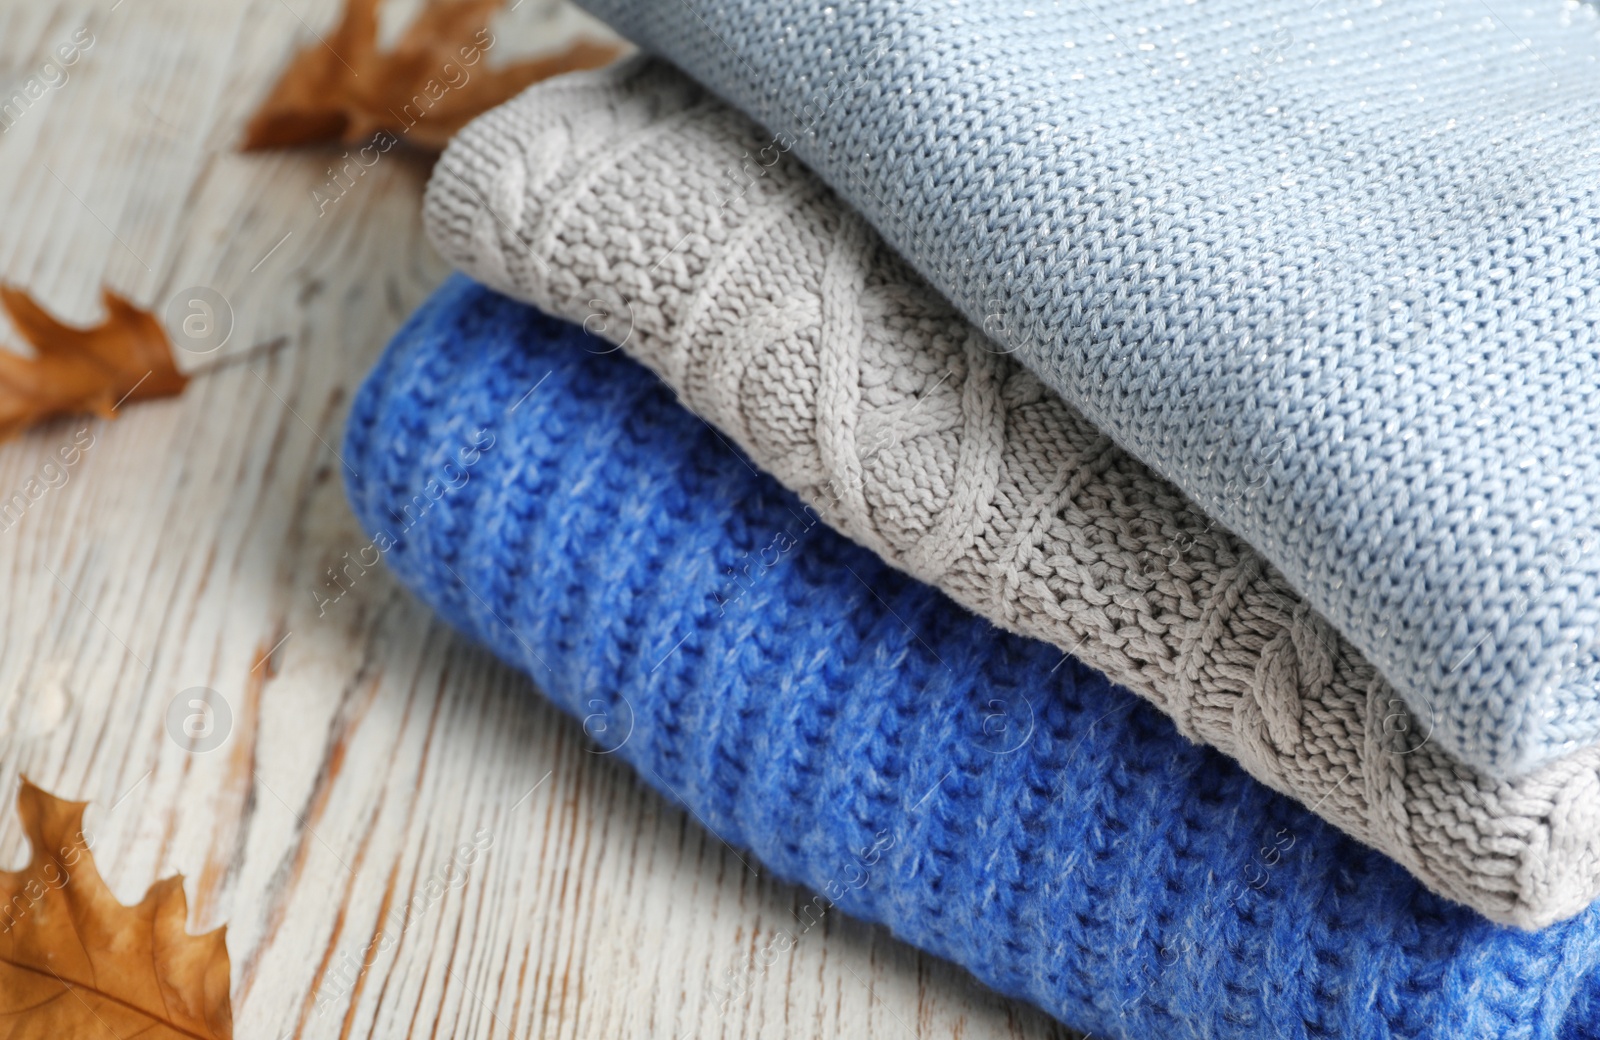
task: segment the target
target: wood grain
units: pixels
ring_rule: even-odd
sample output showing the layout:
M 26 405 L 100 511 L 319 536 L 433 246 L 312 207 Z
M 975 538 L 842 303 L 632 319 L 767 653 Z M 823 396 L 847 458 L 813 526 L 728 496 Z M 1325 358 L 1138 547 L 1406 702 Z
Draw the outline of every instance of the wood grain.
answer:
M 379 569 L 318 614 L 326 571 L 366 542 L 344 503 L 337 446 L 350 395 L 388 337 L 447 272 L 421 236 L 418 211 L 428 160 L 391 151 L 321 213 L 314 197 L 343 148 L 244 156 L 233 151 L 243 123 L 293 49 L 332 26 L 336 6 L 323 0 L 109 0 L 36 4 L 0 3 L 0 84 L 18 88 L 82 28 L 93 37 L 65 78 L 0 132 L 0 274 L 70 321 L 94 320 L 102 283 L 160 314 L 179 290 L 207 285 L 230 303 L 234 330 L 215 356 L 183 358 L 186 369 L 284 337 L 286 345 L 200 377 L 180 399 L 128 407 L 117 421 L 59 421 L 0 448 L 0 501 L 21 487 L 83 428 L 94 446 L 0 536 L 0 785 L 9 793 L 21 772 L 60 795 L 93 800 L 89 823 L 100 868 L 124 902 L 174 871 L 186 875 L 194 931 L 227 923 L 238 1034 L 244 1040 L 285 1037 L 1068 1037 L 1068 1031 L 875 929 L 830 914 L 766 971 L 749 974 L 723 1010 L 716 995 L 810 895 L 749 873 L 728 849 L 585 742 L 579 725 L 545 704 L 529 682 L 448 631 Z M 502 22 L 495 57 L 555 46 L 585 23 L 571 11 L 526 0 Z M 168 705 L 199 687 L 217 691 L 233 717 L 224 742 L 209 752 L 168 734 Z M 8 803 L 0 814 L 0 861 L 23 861 L 21 831 Z

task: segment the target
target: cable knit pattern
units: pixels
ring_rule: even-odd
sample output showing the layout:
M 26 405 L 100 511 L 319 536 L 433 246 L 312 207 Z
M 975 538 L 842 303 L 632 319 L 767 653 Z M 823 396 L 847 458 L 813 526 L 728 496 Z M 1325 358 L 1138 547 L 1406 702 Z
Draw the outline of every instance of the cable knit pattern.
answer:
M 1000 631 L 807 517 L 799 501 L 724 445 L 650 374 L 581 332 L 457 277 L 401 330 L 355 401 L 344 448 L 354 509 L 396 573 L 449 621 L 531 675 L 596 741 L 735 848 L 752 869 L 806 885 L 797 908 L 727 957 L 777 955 L 834 913 L 850 913 L 964 965 L 998 991 L 1028 999 L 1096 1037 L 1129 1040 L 1395 1040 L 1575 1040 L 1597 1036 L 1595 967 L 1600 955 L 1600 907 L 1537 934 L 1503 928 L 1427 892 L 1399 868 L 1253 780 L 1219 754 L 1184 740 L 1161 714 L 1054 647 Z M 689 1022 L 713 1018 L 718 999 L 747 999 L 738 991 L 690 995 Z M 682 1022 L 660 1024 L 661 1036 L 681 1035 Z
M 801 165 L 761 154 L 762 136 L 749 121 L 662 64 L 642 62 L 541 85 L 468 126 L 441 158 L 427 196 L 427 227 L 444 255 L 473 275 L 601 333 L 659 372 L 686 402 L 804 499 L 818 517 L 890 562 L 1006 628 L 1056 644 L 1157 704 L 1186 734 L 1221 749 L 1262 780 L 1403 863 L 1430 887 L 1500 920 L 1530 927 L 1579 912 L 1600 890 L 1600 751 L 1584 750 L 1530 776 L 1502 783 L 1468 768 L 1426 739 L 1430 720 L 1410 717 L 1390 687 L 1255 553 L 1192 507 L 1176 489 L 1131 458 L 953 311 Z
M 1600 740 L 1600 120 L 1600 47 L 1592 8 L 1560 0 L 1501 3 L 1395 0 L 579 0 L 613 27 L 751 113 L 866 216 L 925 277 L 1109 435 L 1259 551 L 1418 708 L 1433 707 L 1435 740 L 1470 764 L 1505 777 Z

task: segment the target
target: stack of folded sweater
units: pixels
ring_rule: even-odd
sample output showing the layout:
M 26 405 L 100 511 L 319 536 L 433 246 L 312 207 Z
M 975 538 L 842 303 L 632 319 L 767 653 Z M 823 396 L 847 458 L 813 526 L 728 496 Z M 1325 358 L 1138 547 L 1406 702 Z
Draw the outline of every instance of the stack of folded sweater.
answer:
M 427 226 L 442 253 L 481 284 L 455 278 L 401 332 L 357 401 L 347 441 L 355 508 L 398 573 L 445 616 L 521 667 L 654 785 L 774 871 L 1102 1037 L 1600 1037 L 1600 635 L 1600 101 L 1596 18 L 1559 1 L 1499 17 L 1404 0 L 1367 8 L 1210 3 L 843 5 L 591 1 L 590 6 L 655 57 L 539 86 L 469 126 L 442 157 L 427 194 Z

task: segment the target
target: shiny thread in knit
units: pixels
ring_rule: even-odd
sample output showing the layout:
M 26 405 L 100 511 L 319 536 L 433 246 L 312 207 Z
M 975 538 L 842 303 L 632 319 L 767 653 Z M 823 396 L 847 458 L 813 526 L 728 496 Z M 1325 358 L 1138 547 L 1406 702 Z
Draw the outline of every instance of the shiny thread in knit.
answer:
M 1465 766 L 1434 743 L 1427 712 L 1409 718 L 1399 697 L 1352 646 L 1317 617 L 1271 566 L 1104 436 L 1012 358 L 993 353 L 992 344 L 897 259 L 838 199 L 748 120 L 657 60 L 544 83 L 476 121 L 458 136 L 437 165 L 426 203 L 428 233 L 444 255 L 474 277 L 589 327 L 656 369 L 694 411 L 713 423 L 838 530 L 1003 627 L 1056 644 L 1158 705 L 1189 735 L 1225 751 L 1255 776 L 1395 858 L 1432 888 L 1501 921 L 1531 927 L 1582 911 L 1600 889 L 1600 748 L 1576 752 L 1532 775 L 1499 782 Z
M 1596 1036 L 1600 909 L 1534 934 L 1499 927 L 1428 892 L 1399 868 L 1248 777 L 1225 757 L 1183 739 L 1160 713 L 1049 645 L 1002 632 L 819 524 L 808 525 L 802 503 L 726 446 L 648 373 L 577 329 L 455 277 L 400 332 L 355 400 L 344 447 L 353 507 L 370 534 L 385 533 L 387 565 L 448 620 L 527 672 L 567 712 L 618 722 L 610 748 L 757 865 L 836 900 L 838 908 L 967 967 L 997 991 L 1031 1000 L 1069 1024 L 1118 1040 L 1334 1040 L 1587 1040 Z M 406 507 L 451 473 L 464 445 L 492 442 L 407 530 Z

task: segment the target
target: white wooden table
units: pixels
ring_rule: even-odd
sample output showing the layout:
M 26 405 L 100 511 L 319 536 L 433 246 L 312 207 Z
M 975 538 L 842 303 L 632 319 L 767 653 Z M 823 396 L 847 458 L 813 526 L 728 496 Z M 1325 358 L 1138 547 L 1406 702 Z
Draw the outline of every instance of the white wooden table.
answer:
M 337 20 L 333 0 L 97 0 L 91 3 L 0 0 L 0 87 L 18 87 L 82 28 L 93 38 L 66 77 L 0 132 L 0 274 L 68 321 L 98 321 L 102 283 L 159 314 L 180 290 L 207 285 L 227 299 L 235 325 L 216 354 L 180 358 L 186 368 L 286 336 L 284 348 L 197 379 L 180 399 L 128 406 L 116 422 L 60 420 L 0 447 L 0 500 L 86 427 L 94 446 L 0 538 L 0 864 L 14 867 L 26 854 L 10 795 L 21 772 L 60 795 L 94 801 L 88 817 L 99 867 L 125 903 L 162 875 L 186 875 L 193 932 L 228 924 L 237 1035 L 245 1040 L 287 1037 L 1068 1037 L 1067 1030 L 878 930 L 831 915 L 722 1011 L 709 985 L 749 962 L 807 895 L 746 870 L 721 843 L 644 787 L 616 760 L 589 753 L 579 725 L 543 702 L 530 682 L 447 630 L 379 568 L 319 618 L 315 595 L 329 567 L 367 542 L 345 504 L 336 449 L 351 394 L 389 336 L 447 272 L 420 232 L 418 209 L 429 161 L 392 150 L 322 215 L 313 199 L 342 148 L 241 156 L 234 149 L 243 124 L 292 51 Z M 503 54 L 554 45 L 580 24 L 574 13 L 526 0 L 500 24 Z M 168 706 L 213 689 L 232 714 L 225 740 L 209 752 L 169 735 Z

